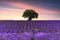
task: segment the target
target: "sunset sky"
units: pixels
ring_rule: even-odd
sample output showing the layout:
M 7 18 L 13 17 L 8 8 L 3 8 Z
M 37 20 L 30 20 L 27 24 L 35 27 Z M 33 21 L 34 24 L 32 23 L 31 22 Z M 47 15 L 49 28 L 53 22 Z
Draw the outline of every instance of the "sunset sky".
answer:
M 0 20 L 28 20 L 22 17 L 23 13 L 26 9 L 32 9 L 36 11 L 39 15 L 37 19 L 33 19 L 36 20 L 60 20 L 60 1 L 58 0 L 0 0 Z

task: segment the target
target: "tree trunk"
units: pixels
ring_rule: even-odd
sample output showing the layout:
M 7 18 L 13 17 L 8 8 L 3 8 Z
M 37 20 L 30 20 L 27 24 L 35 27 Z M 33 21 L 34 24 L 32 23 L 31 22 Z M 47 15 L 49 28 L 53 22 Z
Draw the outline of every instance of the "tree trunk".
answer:
M 31 21 L 32 19 L 32 17 L 29 17 L 28 21 Z

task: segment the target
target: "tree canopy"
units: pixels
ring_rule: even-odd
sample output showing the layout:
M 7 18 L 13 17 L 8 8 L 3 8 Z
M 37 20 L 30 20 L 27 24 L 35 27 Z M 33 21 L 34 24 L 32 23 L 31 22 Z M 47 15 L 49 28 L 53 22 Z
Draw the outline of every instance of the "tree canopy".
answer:
M 23 16 L 24 18 L 28 18 L 28 20 L 32 20 L 32 18 L 38 18 L 38 13 L 33 10 L 25 10 Z

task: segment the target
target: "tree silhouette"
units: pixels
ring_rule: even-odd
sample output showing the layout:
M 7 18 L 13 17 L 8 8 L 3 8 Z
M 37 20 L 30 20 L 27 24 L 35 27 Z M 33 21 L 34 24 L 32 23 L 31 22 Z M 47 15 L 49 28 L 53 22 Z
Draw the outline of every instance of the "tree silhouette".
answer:
M 24 14 L 23 15 L 24 18 L 28 18 L 29 22 L 30 20 L 31 22 L 32 18 L 38 18 L 38 13 L 33 10 L 25 10 Z

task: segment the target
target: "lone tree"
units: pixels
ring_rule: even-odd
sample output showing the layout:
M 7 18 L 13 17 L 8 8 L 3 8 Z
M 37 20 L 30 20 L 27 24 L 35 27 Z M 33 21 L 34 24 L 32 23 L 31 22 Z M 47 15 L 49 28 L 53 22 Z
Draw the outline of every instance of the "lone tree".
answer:
M 33 10 L 25 10 L 24 14 L 23 15 L 24 18 L 28 18 L 29 22 L 30 20 L 31 22 L 32 18 L 38 18 L 38 13 Z

